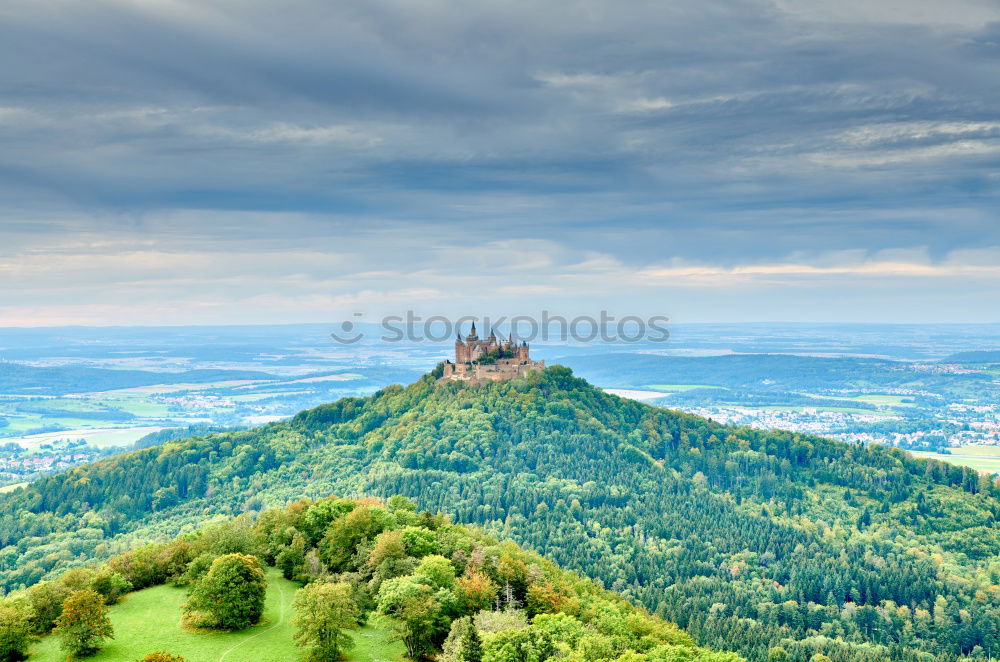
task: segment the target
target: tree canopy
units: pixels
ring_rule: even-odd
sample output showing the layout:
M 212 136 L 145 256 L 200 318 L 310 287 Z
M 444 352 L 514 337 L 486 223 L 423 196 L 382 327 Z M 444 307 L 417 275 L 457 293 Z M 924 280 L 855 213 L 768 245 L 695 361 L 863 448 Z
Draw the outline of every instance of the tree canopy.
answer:
M 368 398 L 347 398 L 265 427 L 174 442 L 81 467 L 0 497 L 0 579 L 8 589 L 32 585 L 86 559 L 108 558 L 119 546 L 173 534 L 216 513 L 235 515 L 332 493 L 383 496 L 398 494 L 536 550 L 684 627 L 700 644 L 735 649 L 757 662 L 778 646 L 798 661 L 821 653 L 834 660 L 954 660 L 1000 649 L 1000 484 L 969 469 L 916 458 L 897 449 L 843 443 L 811 435 L 741 428 L 613 397 L 557 368 L 499 384 L 437 384 L 429 376 L 407 387 L 390 387 Z M 354 512 L 347 526 L 343 504 L 329 504 L 302 521 L 274 561 L 291 574 L 304 566 L 347 569 L 353 544 L 371 538 L 379 581 L 396 576 L 416 554 L 428 553 L 420 533 L 404 530 L 380 539 L 388 523 L 377 510 Z M 483 604 L 494 588 L 518 590 L 486 574 L 457 575 L 453 593 L 465 605 Z M 517 598 L 532 609 L 564 599 L 536 586 Z M 436 600 L 432 593 L 410 603 L 411 612 Z M 412 585 L 390 584 L 403 595 Z
M 186 606 L 187 613 L 201 616 L 196 622 L 203 625 L 236 630 L 245 628 L 258 622 L 263 612 L 267 581 L 258 559 L 254 556 L 238 553 L 220 555 L 213 560 L 207 574 L 196 582 Z

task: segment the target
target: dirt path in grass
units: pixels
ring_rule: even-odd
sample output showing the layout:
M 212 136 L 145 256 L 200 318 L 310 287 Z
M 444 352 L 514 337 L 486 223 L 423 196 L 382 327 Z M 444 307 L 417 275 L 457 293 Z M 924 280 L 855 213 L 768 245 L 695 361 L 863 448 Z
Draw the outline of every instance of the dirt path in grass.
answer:
M 224 662 L 224 660 L 231 652 L 244 645 L 256 638 L 284 624 L 285 618 L 286 605 L 285 601 L 286 595 L 284 590 L 278 582 L 275 585 L 279 593 L 279 616 L 276 623 L 269 627 L 253 635 L 244 639 L 223 652 L 217 659 L 217 662 Z

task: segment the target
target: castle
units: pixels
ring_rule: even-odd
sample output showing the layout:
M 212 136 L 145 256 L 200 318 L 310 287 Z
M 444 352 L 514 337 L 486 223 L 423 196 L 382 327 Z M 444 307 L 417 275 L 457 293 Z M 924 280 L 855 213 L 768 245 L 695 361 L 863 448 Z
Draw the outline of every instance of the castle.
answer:
M 544 361 L 534 361 L 529 356 L 529 349 L 526 342 L 517 343 L 512 337 L 500 342 L 492 330 L 488 338 L 482 340 L 477 337 L 475 324 L 473 322 L 470 334 L 463 340 L 460 333 L 455 343 L 455 362 L 447 361 L 443 364 L 443 374 L 440 381 L 452 381 L 459 380 L 480 382 L 485 381 L 502 381 L 544 369 Z

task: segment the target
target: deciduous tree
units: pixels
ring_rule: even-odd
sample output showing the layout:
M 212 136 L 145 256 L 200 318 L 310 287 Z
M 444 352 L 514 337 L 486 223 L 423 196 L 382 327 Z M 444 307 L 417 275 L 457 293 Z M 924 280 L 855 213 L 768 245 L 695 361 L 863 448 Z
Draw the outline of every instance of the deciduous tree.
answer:
M 56 621 L 56 631 L 61 641 L 60 647 L 74 657 L 84 657 L 94 654 L 99 650 L 104 639 L 113 638 L 113 628 L 108 616 L 108 610 L 103 596 L 90 589 L 73 592 L 62 605 L 62 613 Z
M 309 659 L 318 662 L 334 662 L 342 657 L 344 652 L 352 648 L 353 640 L 345 631 L 358 628 L 359 610 L 352 596 L 351 586 L 346 583 L 312 583 L 297 592 L 293 605 L 296 613 L 293 623 L 296 629 L 295 640 L 298 646 L 309 649 Z
M 0 662 L 18 662 L 27 658 L 27 651 L 29 639 L 29 626 L 24 613 L 12 607 L 0 605 Z
M 223 555 L 214 560 L 207 574 L 195 586 L 185 607 L 188 614 L 204 614 L 208 616 L 208 624 L 215 627 L 230 629 L 243 629 L 258 622 L 263 612 L 267 581 L 257 557 L 237 553 Z

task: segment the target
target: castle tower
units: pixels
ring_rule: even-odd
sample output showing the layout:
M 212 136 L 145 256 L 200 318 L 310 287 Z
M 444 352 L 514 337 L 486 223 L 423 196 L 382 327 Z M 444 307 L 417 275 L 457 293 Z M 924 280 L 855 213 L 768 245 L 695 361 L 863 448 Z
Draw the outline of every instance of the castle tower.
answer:
M 490 328 L 488 337 L 482 339 L 478 338 L 474 321 L 469 334 L 463 339 L 459 328 L 455 342 L 455 362 L 445 361 L 440 381 L 461 380 L 475 382 L 498 381 L 525 376 L 532 372 L 544 369 L 544 362 L 531 360 L 527 343 L 522 341 L 519 346 L 512 333 L 507 339 L 498 338 L 494 329 Z
M 527 343 L 522 341 L 521 347 L 517 347 L 516 356 L 517 359 L 522 362 L 526 362 L 529 361 L 529 349 Z
M 456 363 L 466 363 L 471 360 L 469 348 L 462 340 L 459 331 L 455 343 L 455 351 Z

